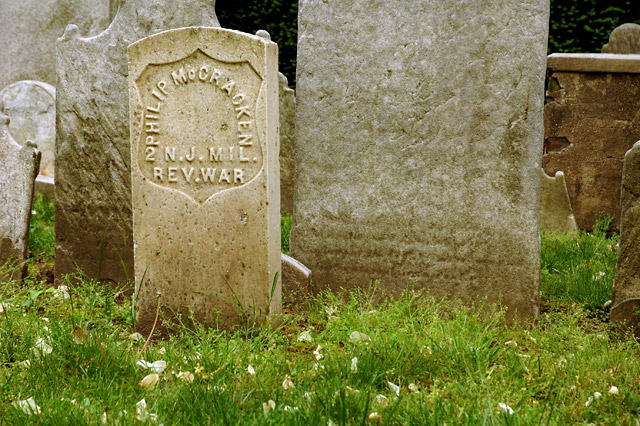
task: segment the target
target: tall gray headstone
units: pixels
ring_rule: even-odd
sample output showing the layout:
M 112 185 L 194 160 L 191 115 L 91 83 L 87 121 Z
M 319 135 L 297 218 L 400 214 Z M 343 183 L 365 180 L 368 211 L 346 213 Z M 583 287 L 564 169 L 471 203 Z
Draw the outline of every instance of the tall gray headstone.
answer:
M 40 158 L 40 154 L 35 145 L 29 141 L 22 146 L 18 144 L 11 135 L 9 128 L 10 118 L 4 114 L 4 107 L 0 99 L 0 204 L 3 212 L 0 216 L 0 283 L 9 280 L 21 280 L 27 271 L 24 262 L 26 258 L 30 217 L 35 177 L 38 173 Z
M 634 332 L 636 336 L 640 337 L 640 250 L 640 200 L 640 142 L 637 142 L 625 155 L 624 160 L 621 193 L 621 212 L 620 239 L 616 272 L 612 298 L 611 321 L 615 323 L 624 324 Z
M 0 49 L 0 89 L 19 80 L 36 80 L 55 85 L 56 78 L 55 40 L 62 35 L 67 24 L 76 23 L 86 35 L 95 35 L 106 29 L 110 22 L 109 10 L 110 0 L 0 0 L 0 37 L 2 41 L 2 49 Z
M 25 145 L 27 140 L 34 142 L 42 154 L 42 160 L 40 164 L 40 174 L 51 177 L 55 176 L 54 162 L 56 117 L 55 106 L 55 87 L 45 82 L 26 80 L 28 81 L 19 81 L 11 84 L 0 91 L 0 101 L 4 102 L 5 112 L 10 118 L 9 128 L 14 139 L 21 145 Z
M 382 289 L 396 294 L 409 287 L 421 287 L 434 297 L 450 296 L 472 301 L 486 298 L 490 302 L 502 301 L 511 317 L 532 318 L 538 313 L 540 253 L 539 236 L 540 159 L 542 150 L 545 63 L 549 13 L 548 0 L 485 2 L 461 2 L 450 0 L 408 0 L 397 4 L 382 0 L 304 0 L 300 2 L 296 97 L 296 179 L 291 254 L 314 271 L 314 289 L 366 287 L 379 279 Z
M 57 87 L 56 202 L 56 256 L 55 269 L 57 280 L 62 274 L 74 272 L 78 267 L 90 276 L 109 281 L 120 282 L 133 275 L 130 150 L 126 47 L 139 39 L 164 30 L 188 26 L 219 26 L 214 10 L 215 0 L 203 0 L 184 2 L 175 2 L 167 0 L 123 0 L 113 21 L 107 30 L 92 38 L 82 38 L 76 26 L 70 25 L 57 43 Z

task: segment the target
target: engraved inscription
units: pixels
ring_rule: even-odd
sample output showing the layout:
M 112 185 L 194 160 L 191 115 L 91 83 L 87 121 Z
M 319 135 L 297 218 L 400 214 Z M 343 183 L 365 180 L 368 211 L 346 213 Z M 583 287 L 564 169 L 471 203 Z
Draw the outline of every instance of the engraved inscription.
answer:
M 145 178 L 158 185 L 181 191 L 201 204 L 217 192 L 246 184 L 258 174 L 263 166 L 263 148 L 256 124 L 256 104 L 262 82 L 261 78 L 248 62 L 230 63 L 213 59 L 197 49 L 193 54 L 176 62 L 148 65 L 136 82 L 142 105 L 142 129 L 136 157 L 139 168 Z

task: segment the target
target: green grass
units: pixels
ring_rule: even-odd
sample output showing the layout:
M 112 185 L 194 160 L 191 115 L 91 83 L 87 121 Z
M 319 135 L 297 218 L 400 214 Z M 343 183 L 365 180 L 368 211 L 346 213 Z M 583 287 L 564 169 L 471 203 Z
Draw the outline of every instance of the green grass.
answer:
M 196 327 L 192 329 L 176 326 L 173 337 L 146 345 L 143 340 L 132 339 L 131 300 L 118 291 L 84 279 L 67 298 L 43 281 L 32 278 L 24 284 L 0 283 L 0 301 L 5 301 L 5 312 L 0 318 L 0 424 L 99 424 L 105 414 L 108 424 L 335 425 L 349 424 L 432 425 L 563 425 L 567 424 L 634 425 L 640 420 L 640 347 L 634 339 L 610 328 L 599 290 L 586 290 L 613 278 L 610 260 L 615 257 L 616 238 L 607 238 L 601 227 L 599 232 L 574 236 L 543 234 L 543 265 L 542 292 L 545 308 L 534 326 L 507 326 L 503 312 L 489 317 L 481 309 L 432 300 L 420 293 L 406 293 L 402 298 L 374 304 L 372 295 L 356 290 L 344 301 L 327 292 L 311 300 L 305 312 L 286 314 L 280 326 L 243 327 L 232 333 Z M 141 359 L 151 362 L 163 359 L 167 365 L 154 388 L 144 388 L 138 384 L 149 372 L 135 364 Z M 42 413 L 29 415 L 11 404 L 32 397 Z M 50 353 L 37 357 L 34 351 L 40 337 L 51 349 Z M 189 382 L 179 379 L 179 372 L 191 372 L 195 380 Z M 605 274 L 590 280 L 582 268 Z M 148 415 L 135 405 L 144 398 Z M 499 406 L 505 403 L 514 413 L 508 414 Z M 583 276 L 581 291 L 573 282 Z M 619 389 L 617 394 L 608 393 L 613 385 Z

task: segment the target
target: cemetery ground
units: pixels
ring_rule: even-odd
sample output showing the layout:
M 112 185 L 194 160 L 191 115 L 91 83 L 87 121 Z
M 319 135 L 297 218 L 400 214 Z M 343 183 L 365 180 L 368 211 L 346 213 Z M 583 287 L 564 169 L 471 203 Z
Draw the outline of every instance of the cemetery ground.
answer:
M 606 236 L 607 221 L 601 221 L 594 232 L 574 235 L 542 235 L 541 314 L 534 326 L 507 326 L 503 312 L 492 316 L 445 301 L 436 302 L 419 293 L 407 293 L 403 298 L 373 304 L 377 289 L 353 292 L 346 302 L 329 293 L 313 298 L 304 309 L 286 310 L 280 326 L 244 324 L 233 333 L 175 324 L 171 338 L 153 342 L 136 333 L 134 302 L 120 289 L 77 275 L 80 285 L 56 288 L 53 283 L 53 204 L 37 195 L 31 225 L 29 274 L 22 284 L 0 284 L 0 424 L 226 424 L 230 425 L 275 424 L 341 425 L 346 424 L 553 424 L 637 424 L 640 420 L 640 347 L 633 337 L 609 326 L 605 304 L 610 298 L 617 253 L 617 235 Z M 283 235 L 287 235 L 292 221 L 283 219 Z

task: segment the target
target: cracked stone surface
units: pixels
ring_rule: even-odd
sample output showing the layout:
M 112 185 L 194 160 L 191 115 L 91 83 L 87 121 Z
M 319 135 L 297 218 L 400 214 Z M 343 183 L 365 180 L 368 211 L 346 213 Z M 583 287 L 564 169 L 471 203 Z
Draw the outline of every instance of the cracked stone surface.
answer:
M 10 119 L 4 112 L 4 105 L 0 99 L 0 203 L 3 212 L 0 216 L 0 283 L 11 279 L 20 281 L 26 273 L 26 267 L 24 263 L 27 253 L 29 226 L 34 185 L 34 181 L 38 173 L 41 155 L 34 144 L 29 141 L 22 146 L 15 141 L 9 130 Z
M 534 318 L 538 311 L 539 277 L 539 194 L 546 45 L 549 13 L 548 2 L 542 0 L 483 2 L 463 2 L 439 0 L 410 0 L 397 5 L 381 0 L 356 0 L 349 2 L 306 0 L 300 1 L 296 112 L 294 223 L 291 239 L 291 254 L 314 272 L 314 290 L 365 287 L 380 279 L 380 289 L 397 294 L 408 288 L 422 288 L 435 297 L 450 296 L 469 302 L 487 298 L 490 302 L 503 301 L 510 317 Z
M 55 86 L 56 82 L 55 59 L 55 40 L 62 35 L 67 24 L 74 23 L 80 27 L 84 34 L 95 35 L 106 29 L 110 21 L 109 0 L 0 0 L 0 26 L 3 46 L 0 50 L 0 89 L 19 80 L 40 80 Z
M 577 227 L 591 232 L 597 215 L 603 214 L 612 216 L 611 230 L 618 230 L 620 221 L 620 190 L 624 154 L 640 137 L 640 73 L 601 72 L 607 68 L 598 63 L 610 60 L 606 55 L 584 58 L 581 72 L 550 69 L 550 79 L 547 92 L 548 101 L 545 110 L 545 144 L 543 167 L 547 174 L 553 175 L 558 171 L 564 172 Z M 563 57 L 557 57 L 554 67 L 562 67 Z M 599 72 L 585 72 L 590 62 Z M 567 55 L 566 61 L 574 60 Z
M 640 316 L 638 312 L 640 308 L 640 253 L 638 249 L 640 242 L 640 140 L 626 154 L 624 160 L 621 197 L 621 214 L 620 237 L 617 266 L 612 300 L 611 321 L 619 323 L 625 323 L 629 327 L 634 328 L 636 336 L 640 337 Z
M 133 263 L 128 94 L 126 46 L 140 39 L 167 29 L 191 26 L 219 26 L 214 9 L 216 1 L 202 0 L 178 3 L 167 0 L 123 0 L 110 27 L 96 37 L 83 38 L 77 26 L 69 25 L 56 45 L 57 67 L 57 84 L 56 203 L 56 254 L 55 267 L 56 279 L 79 268 L 91 277 L 110 282 L 121 282 L 133 276 Z

